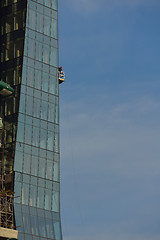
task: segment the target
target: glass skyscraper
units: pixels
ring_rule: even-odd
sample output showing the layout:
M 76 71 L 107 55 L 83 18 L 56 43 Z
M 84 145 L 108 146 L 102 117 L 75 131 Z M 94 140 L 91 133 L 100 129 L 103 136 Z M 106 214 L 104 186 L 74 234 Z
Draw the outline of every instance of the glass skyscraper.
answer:
M 14 191 L 14 223 L 15 227 L 18 231 L 18 240 L 40 240 L 49 239 L 62 240 L 60 217 L 60 171 L 59 148 L 59 92 L 58 69 L 59 62 L 58 55 L 58 0 L 0 0 L 0 23 L 1 27 L 0 40 L 0 50 L 1 54 L 0 71 L 0 79 L 8 84 L 14 89 L 14 93 L 9 96 L 1 96 L 0 112 L 3 125 L 3 134 L 1 134 L 1 147 L 0 160 L 4 170 L 4 181 L 5 191 Z

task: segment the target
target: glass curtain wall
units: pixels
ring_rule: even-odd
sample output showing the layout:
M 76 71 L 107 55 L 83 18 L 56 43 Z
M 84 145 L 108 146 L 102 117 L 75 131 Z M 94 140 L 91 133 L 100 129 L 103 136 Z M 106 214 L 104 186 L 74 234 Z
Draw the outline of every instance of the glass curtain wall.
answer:
M 17 239 L 33 239 L 40 240 L 49 239 L 62 240 L 60 217 L 60 173 L 59 150 L 59 102 L 58 67 L 58 0 L 27 0 L 3 0 L 1 3 L 1 10 L 3 13 L 1 17 L 1 79 L 15 88 L 15 94 L 3 100 L 2 108 L 4 113 L 5 123 L 5 159 L 6 173 L 14 172 L 14 187 L 15 197 L 14 201 L 15 219 L 16 227 L 19 233 Z
M 1 144 L 1 150 L 0 152 L 4 151 L 4 154 L 0 154 L 1 162 L 3 162 L 4 170 L 7 179 L 12 179 L 12 181 L 6 184 L 5 189 L 7 190 L 9 189 L 13 191 L 13 168 L 14 162 L 15 148 L 17 128 L 17 124 L 19 104 L 20 88 L 21 84 L 22 70 L 23 61 L 24 41 L 25 32 L 26 12 L 26 1 L 8 0 L 0 0 L 0 23 L 1 27 L 0 32 L 0 51 L 1 55 L 0 68 L 0 80 L 10 85 L 14 90 L 14 94 L 10 96 L 6 97 L 1 96 L 0 101 L 0 116 L 3 122 L 3 129 L 4 133 L 0 140 Z

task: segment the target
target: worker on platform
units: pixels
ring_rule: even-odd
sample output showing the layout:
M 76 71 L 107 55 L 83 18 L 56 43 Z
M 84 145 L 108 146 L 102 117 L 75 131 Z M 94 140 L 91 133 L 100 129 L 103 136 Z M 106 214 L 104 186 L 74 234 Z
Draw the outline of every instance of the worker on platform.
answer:
M 63 67 L 61 67 L 63 66 L 59 67 L 59 72 L 62 72 Z

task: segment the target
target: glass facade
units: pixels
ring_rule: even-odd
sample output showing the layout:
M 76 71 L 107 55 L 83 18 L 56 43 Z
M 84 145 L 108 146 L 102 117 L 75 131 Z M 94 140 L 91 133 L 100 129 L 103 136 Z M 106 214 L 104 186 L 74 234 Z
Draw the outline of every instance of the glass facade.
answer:
M 19 233 L 18 240 L 31 239 L 36 240 L 49 239 L 62 240 L 60 218 L 60 170 L 59 147 L 59 94 L 58 71 L 58 0 L 1 0 L 0 5 L 0 22 L 1 26 L 0 47 L 1 56 L 0 71 L 0 76 L 1 80 L 9 84 L 15 90 L 13 95 L 6 97 L 1 97 L 1 103 L 0 110 L 3 121 L 4 133 L 1 140 L 3 143 L 4 153 L 0 155 L 4 165 L 6 179 L 10 177 L 11 181 L 9 181 L 5 184 L 6 189 L 15 191 L 14 206 L 15 226 Z

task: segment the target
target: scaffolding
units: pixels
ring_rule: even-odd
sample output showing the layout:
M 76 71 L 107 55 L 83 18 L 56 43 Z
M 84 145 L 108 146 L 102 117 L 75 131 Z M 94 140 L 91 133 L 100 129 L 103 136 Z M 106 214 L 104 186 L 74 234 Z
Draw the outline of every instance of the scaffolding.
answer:
M 5 174 L 4 163 L 4 123 L 3 118 L 0 118 L 0 227 L 5 228 L 12 229 L 16 228 L 14 227 L 14 223 L 13 204 L 14 192 L 11 191 L 11 189 L 7 189 L 7 185 L 8 181 L 10 183 L 12 180 L 11 174 Z
M 14 220 L 13 207 L 13 203 L 14 193 L 10 192 L 11 191 L 6 191 L 2 190 L 0 193 L 0 227 L 12 229 L 14 229 Z

